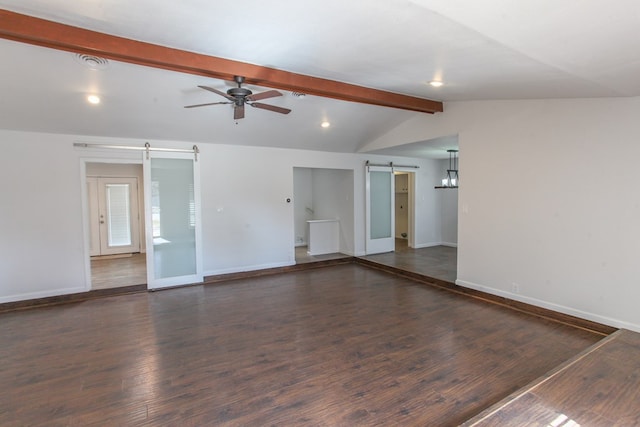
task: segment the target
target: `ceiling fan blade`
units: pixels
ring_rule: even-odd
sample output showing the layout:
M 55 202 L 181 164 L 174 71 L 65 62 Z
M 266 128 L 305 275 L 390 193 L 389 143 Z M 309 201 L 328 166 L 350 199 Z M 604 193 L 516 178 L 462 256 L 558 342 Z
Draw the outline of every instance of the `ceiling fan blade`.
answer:
M 267 104 L 259 103 L 253 102 L 255 103 L 248 104 L 254 107 L 271 111 L 283 114 L 287 114 L 291 112 L 291 110 L 289 109 Z
M 238 106 L 237 104 L 234 108 L 234 119 L 237 120 L 241 119 L 245 117 L 245 109 L 244 105 Z
M 199 104 L 184 106 L 184 108 L 192 108 L 206 106 L 224 104 L 229 104 L 232 102 L 212 102 L 214 103 L 209 103 Z
M 280 92 L 276 90 L 270 90 L 263 92 L 259 93 L 250 95 L 245 98 L 249 101 L 255 101 L 273 97 L 281 96 L 284 95 Z
M 231 96 L 221 91 L 211 87 L 199 85 L 198 87 L 202 89 L 210 91 L 226 98 L 230 100 L 234 100 L 234 97 Z

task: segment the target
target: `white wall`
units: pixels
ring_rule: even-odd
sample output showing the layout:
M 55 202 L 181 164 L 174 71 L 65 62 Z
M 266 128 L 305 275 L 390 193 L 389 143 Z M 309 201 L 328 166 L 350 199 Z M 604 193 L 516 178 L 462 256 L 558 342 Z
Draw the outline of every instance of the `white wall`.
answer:
M 412 164 L 419 164 L 421 168 L 414 170 L 415 182 L 415 189 L 414 199 L 416 213 L 415 226 L 416 239 L 414 243 L 414 248 L 420 248 L 441 245 L 441 212 L 440 199 L 438 194 L 438 190 L 434 189 L 433 182 L 439 177 L 438 164 L 438 160 L 428 160 L 424 159 L 418 162 L 414 161 L 410 162 Z M 397 162 L 403 164 L 408 164 L 405 160 L 404 162 Z
M 296 246 L 306 246 L 308 243 L 308 226 L 306 221 L 313 219 L 313 198 L 312 175 L 312 169 L 302 168 L 294 168 L 294 233 Z
M 0 158 L 0 188 L 3 199 L 0 221 L 0 302 L 6 302 L 89 290 L 88 234 L 83 223 L 82 186 L 83 162 L 112 159 L 129 162 L 142 159 L 139 152 L 118 152 L 111 150 L 86 150 L 72 147 L 74 142 L 143 145 L 145 141 L 110 139 L 96 137 L 0 131 L 0 146 L 3 154 Z M 364 165 L 366 161 L 407 163 L 407 159 L 389 157 L 236 146 L 220 144 L 201 144 L 200 149 L 202 192 L 203 268 L 206 275 L 295 264 L 293 203 L 287 203 L 286 198 L 293 198 L 293 171 L 295 167 L 346 170 L 347 174 L 338 176 L 332 184 L 344 186 L 344 179 L 353 183 L 351 187 L 335 193 L 341 198 L 353 197 L 341 216 L 352 217 L 353 255 L 363 255 L 365 230 L 364 219 Z M 432 183 L 436 174 L 436 163 L 426 160 L 411 161 L 421 167 L 417 175 L 417 245 L 427 246 L 439 240 L 435 213 L 440 210 Z M 192 148 L 192 143 L 170 141 L 149 141 L 154 147 Z
M 438 189 L 438 195 L 440 199 L 441 215 L 441 240 L 443 245 L 456 247 L 458 242 L 458 189 L 452 188 Z M 447 170 L 449 167 L 449 159 L 439 161 L 440 167 L 440 179 L 433 185 L 442 185 L 441 180 L 447 176 Z M 459 175 L 464 175 L 461 170 Z
M 614 99 L 585 99 L 469 102 L 447 103 L 443 114 L 419 118 L 372 143 L 371 147 L 389 146 L 393 140 L 415 141 L 457 133 L 459 137 L 461 182 L 459 196 L 458 283 L 611 325 L 640 331 L 640 285 L 640 192 L 638 188 L 640 181 L 640 119 L 640 98 L 618 98 Z
M 69 139 L 58 135 L 41 136 L 30 134 L 0 132 L 0 145 L 2 152 L 0 159 L 0 193 L 2 197 L 0 208 L 0 302 L 9 301 L 82 291 L 86 290 L 83 258 L 84 248 L 81 201 L 80 166 Z
M 458 243 L 458 189 L 441 189 L 439 191 L 441 211 L 441 239 L 442 245 L 454 247 L 457 247 Z
M 312 186 L 314 214 L 314 219 L 339 219 L 339 252 L 353 256 L 354 252 L 354 243 L 353 239 L 354 231 L 354 193 L 353 178 L 354 174 L 353 170 L 319 169 L 312 169 Z

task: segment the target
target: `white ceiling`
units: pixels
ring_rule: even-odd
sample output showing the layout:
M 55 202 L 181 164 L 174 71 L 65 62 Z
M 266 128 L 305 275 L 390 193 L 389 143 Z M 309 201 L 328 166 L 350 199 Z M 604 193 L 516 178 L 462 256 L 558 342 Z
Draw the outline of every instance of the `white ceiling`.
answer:
M 447 102 L 464 100 L 640 96 L 640 1 L 618 0 L 606 3 L 594 0 L 384 0 L 338 0 L 294 1 L 288 0 L 215 2 L 204 0 L 0 0 L 0 8 L 101 32 L 200 53 L 425 98 L 440 100 Z M 184 109 L 184 105 L 221 101 L 218 95 L 198 89 L 196 85 L 209 85 L 224 91 L 231 86 L 224 81 L 111 61 L 105 70 L 92 70 L 75 61 L 73 54 L 0 39 L 0 94 L 0 128 L 89 135 L 259 145 L 344 152 L 355 152 L 371 140 L 420 113 L 309 96 L 300 99 L 290 95 L 263 101 L 294 110 L 287 116 L 256 109 L 247 109 L 246 118 L 235 123 L 229 105 Z M 428 143 L 437 149 L 421 156 L 446 157 L 437 153 L 455 144 L 455 137 L 431 142 L 403 141 L 414 144 L 394 153 L 411 153 Z M 96 92 L 104 98 L 100 106 L 90 106 L 83 100 L 86 94 Z M 425 83 L 440 78 L 445 86 L 436 89 Z M 326 130 L 318 126 L 325 118 L 333 124 Z M 267 89 L 249 86 L 254 92 Z

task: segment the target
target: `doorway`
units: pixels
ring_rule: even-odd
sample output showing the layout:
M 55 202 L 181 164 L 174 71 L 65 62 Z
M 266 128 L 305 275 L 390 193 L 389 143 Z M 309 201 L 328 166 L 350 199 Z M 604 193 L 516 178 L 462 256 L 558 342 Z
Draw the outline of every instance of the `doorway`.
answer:
M 410 218 L 412 213 L 409 204 L 409 172 L 394 172 L 395 186 L 394 208 L 395 210 L 395 250 L 408 247 Z
M 141 164 L 87 162 L 85 171 L 89 237 L 90 275 L 91 290 L 117 288 L 138 285 L 146 284 L 146 261 L 144 251 L 144 206 L 143 173 Z
M 335 259 L 353 256 L 354 252 L 354 177 L 353 170 L 343 169 L 308 168 L 293 167 L 294 243 L 294 259 L 297 264 Z
M 138 181 L 136 177 L 109 177 L 87 176 L 87 183 L 90 224 L 90 253 L 92 257 L 99 256 L 123 254 L 140 252 L 139 212 L 138 205 Z
M 106 270 L 106 288 L 140 285 L 153 289 L 203 282 L 202 263 L 202 247 L 200 195 L 200 169 L 198 159 L 199 150 L 196 145 L 191 149 L 169 148 L 152 148 L 148 142 L 142 147 L 76 143 L 76 146 L 86 148 L 102 148 L 143 151 L 141 158 L 111 158 L 81 159 L 81 188 L 85 236 L 86 290 L 96 289 L 98 267 L 96 263 L 100 261 L 120 260 L 131 257 L 137 261 L 131 265 L 136 275 L 121 266 Z M 91 221 L 89 210 L 89 190 L 87 182 L 93 177 L 112 178 L 136 177 L 139 188 L 137 200 L 139 211 L 145 211 L 144 215 L 133 215 L 130 210 L 121 208 L 132 223 L 121 229 L 138 228 L 139 252 L 101 256 L 93 262 L 89 254 Z M 101 221 L 106 220 L 106 216 L 98 214 L 93 220 Z M 116 188 L 115 193 L 128 193 L 122 188 Z M 122 278 L 113 273 L 124 273 Z M 120 196 L 120 201 L 128 199 Z
M 366 254 L 393 252 L 399 248 L 413 248 L 415 244 L 415 171 L 411 168 L 397 168 L 390 166 L 366 164 L 366 221 L 367 225 L 365 246 Z

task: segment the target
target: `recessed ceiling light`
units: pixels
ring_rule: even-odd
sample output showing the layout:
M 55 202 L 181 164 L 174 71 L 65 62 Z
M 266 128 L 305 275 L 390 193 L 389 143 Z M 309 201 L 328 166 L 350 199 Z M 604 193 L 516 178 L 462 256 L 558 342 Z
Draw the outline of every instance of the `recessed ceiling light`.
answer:
M 321 126 L 322 128 L 326 128 L 330 127 L 330 122 L 326 121 L 322 121 L 324 122 L 321 122 Z
M 99 104 L 100 102 L 101 101 L 99 96 L 95 95 L 88 95 L 87 97 L 87 101 L 92 104 Z
M 429 84 L 434 87 L 439 87 L 443 86 L 443 82 L 439 81 L 430 81 Z

